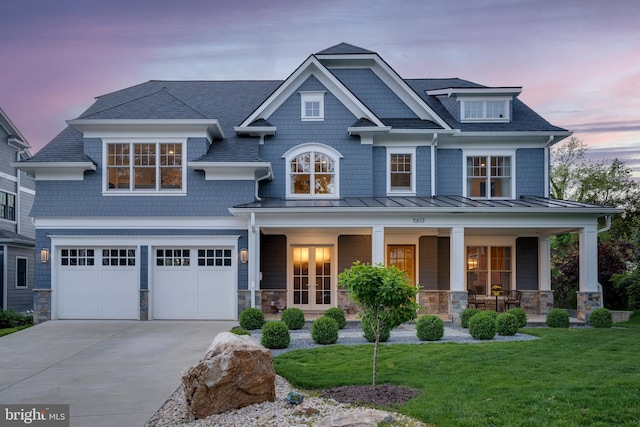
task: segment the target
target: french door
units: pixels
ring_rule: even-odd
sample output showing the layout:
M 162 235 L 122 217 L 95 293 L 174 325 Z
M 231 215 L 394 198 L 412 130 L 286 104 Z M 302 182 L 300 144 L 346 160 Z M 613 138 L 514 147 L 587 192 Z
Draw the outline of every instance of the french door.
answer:
M 292 271 L 289 289 L 289 306 L 311 311 L 316 310 L 324 310 L 330 307 L 333 299 L 332 262 L 332 247 L 324 246 L 296 246 L 291 248 L 292 254 L 292 261 L 291 265 Z
M 396 267 L 405 272 L 411 285 L 415 285 L 415 245 L 387 245 L 387 265 Z

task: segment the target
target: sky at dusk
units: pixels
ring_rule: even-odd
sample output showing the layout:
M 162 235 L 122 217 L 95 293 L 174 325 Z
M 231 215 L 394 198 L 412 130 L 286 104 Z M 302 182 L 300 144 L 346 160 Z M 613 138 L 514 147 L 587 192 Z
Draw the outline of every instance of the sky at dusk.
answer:
M 2 0 L 0 7 L 0 51 L 3 66 L 0 72 L 0 105 L 36 152 L 66 127 L 65 121 L 76 117 L 92 104 L 94 97 L 150 80 L 190 80 L 285 79 L 311 54 L 344 41 L 376 52 L 404 78 L 430 77 L 435 78 L 458 77 L 489 86 L 522 86 L 521 99 L 553 124 L 566 128 L 590 146 L 590 155 L 595 159 L 621 158 L 640 178 L 640 4 L 635 0 L 390 0 L 257 1 L 253 0 Z

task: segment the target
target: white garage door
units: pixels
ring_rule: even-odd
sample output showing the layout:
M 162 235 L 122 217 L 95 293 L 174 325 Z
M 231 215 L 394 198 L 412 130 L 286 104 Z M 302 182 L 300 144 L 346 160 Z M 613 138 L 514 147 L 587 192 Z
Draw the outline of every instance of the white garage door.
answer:
M 139 319 L 139 296 L 138 271 L 136 265 L 136 249 L 130 248 L 61 248 L 58 252 L 57 262 L 58 312 L 58 318 L 63 319 Z
M 153 305 L 155 319 L 202 319 L 231 320 L 236 318 L 237 287 L 236 282 L 236 265 L 233 248 L 227 247 L 210 247 L 166 248 L 154 248 Z

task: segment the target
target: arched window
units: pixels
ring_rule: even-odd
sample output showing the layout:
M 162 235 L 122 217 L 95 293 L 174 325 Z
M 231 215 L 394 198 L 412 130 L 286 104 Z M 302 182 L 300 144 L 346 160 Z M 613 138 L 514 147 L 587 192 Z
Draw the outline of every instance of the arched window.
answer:
M 339 197 L 339 159 L 342 155 L 331 147 L 321 144 L 303 144 L 288 151 L 284 156 L 287 166 L 287 197 L 292 198 L 334 198 Z

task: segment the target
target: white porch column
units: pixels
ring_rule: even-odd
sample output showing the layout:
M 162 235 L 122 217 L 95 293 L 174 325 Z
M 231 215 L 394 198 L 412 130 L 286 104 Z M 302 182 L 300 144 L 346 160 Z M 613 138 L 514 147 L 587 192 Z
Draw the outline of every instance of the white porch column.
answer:
M 465 279 L 465 249 L 464 228 L 460 227 L 452 227 L 450 234 L 450 288 L 448 294 L 448 311 L 449 319 L 453 322 L 459 322 L 461 311 L 467 308 L 467 293 L 464 288 Z
M 579 290 L 577 294 L 577 312 L 579 320 L 588 321 L 591 311 L 602 306 L 602 295 L 598 283 L 598 245 L 597 224 L 582 228 L 579 233 Z
M 255 225 L 255 215 L 252 211 L 251 215 L 251 219 L 248 231 L 248 285 L 250 293 L 250 306 L 254 308 L 256 307 L 256 289 L 259 289 L 260 253 L 260 246 L 259 235 L 260 231 L 259 227 Z
M 465 261 L 465 252 L 464 227 L 454 227 L 451 229 L 450 244 L 450 291 L 464 292 Z
M 539 236 L 539 267 L 538 271 L 539 283 L 539 291 L 551 291 L 551 267 L 550 244 L 550 236 Z
M 372 266 L 378 263 L 385 264 L 385 249 L 384 230 L 384 226 L 372 226 Z

